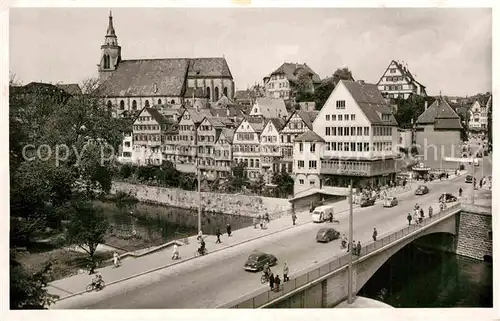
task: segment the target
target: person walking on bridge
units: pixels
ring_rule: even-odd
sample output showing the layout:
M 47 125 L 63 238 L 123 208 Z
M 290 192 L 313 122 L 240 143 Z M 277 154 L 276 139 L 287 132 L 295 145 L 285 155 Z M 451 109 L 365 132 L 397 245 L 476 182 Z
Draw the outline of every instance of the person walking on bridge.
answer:
M 411 225 L 412 217 L 410 213 L 408 213 L 407 218 L 409 226 Z
M 429 218 L 432 218 L 433 210 L 432 206 L 429 206 L 428 214 L 429 212 Z
M 271 290 L 271 292 L 274 288 L 274 276 L 272 272 L 269 272 L 269 282 Z
M 222 233 L 221 232 L 219 228 L 217 228 L 216 233 L 216 235 L 217 239 L 215 243 L 218 244 L 218 243 L 220 244 L 221 242 L 220 237 Z
M 227 224 L 226 229 L 226 231 L 228 235 L 228 237 L 231 237 L 231 228 L 230 224 Z
M 359 256 L 360 256 L 361 250 L 361 245 L 359 240 L 356 247 L 356 255 Z
M 285 282 L 289 281 L 288 275 L 289 271 L 289 269 L 286 262 L 284 263 L 283 272 L 283 282 Z
M 378 233 L 376 229 L 376 228 L 373 229 L 373 233 L 372 235 L 373 241 L 376 241 Z
M 277 292 L 279 291 L 279 289 L 281 281 L 278 274 L 277 276 L 276 274 L 275 280 L 274 278 L 275 287 L 274 291 Z

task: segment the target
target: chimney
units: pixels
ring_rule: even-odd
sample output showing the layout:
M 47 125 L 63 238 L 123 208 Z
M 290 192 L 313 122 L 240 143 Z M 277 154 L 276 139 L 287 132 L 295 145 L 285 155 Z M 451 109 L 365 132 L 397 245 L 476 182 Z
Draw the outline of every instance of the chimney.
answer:
M 428 101 L 426 100 L 424 104 L 424 110 L 427 110 L 428 106 Z

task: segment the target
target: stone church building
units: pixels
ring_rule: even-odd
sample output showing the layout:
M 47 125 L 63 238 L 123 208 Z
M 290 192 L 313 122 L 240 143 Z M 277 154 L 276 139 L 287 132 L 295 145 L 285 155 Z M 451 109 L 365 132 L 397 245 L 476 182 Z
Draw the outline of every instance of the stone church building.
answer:
M 138 111 L 145 107 L 149 107 L 159 104 L 182 104 L 193 97 L 206 99 L 210 102 L 217 102 L 223 95 L 230 99 L 233 98 L 235 90 L 233 78 L 225 58 L 176 58 L 152 59 L 122 60 L 121 49 L 119 45 L 113 24 L 113 18 L 110 11 L 109 22 L 104 43 L 101 47 L 101 57 L 98 68 L 101 93 L 108 108 L 116 111 L 117 114 L 121 114 L 125 111 L 130 112 Z

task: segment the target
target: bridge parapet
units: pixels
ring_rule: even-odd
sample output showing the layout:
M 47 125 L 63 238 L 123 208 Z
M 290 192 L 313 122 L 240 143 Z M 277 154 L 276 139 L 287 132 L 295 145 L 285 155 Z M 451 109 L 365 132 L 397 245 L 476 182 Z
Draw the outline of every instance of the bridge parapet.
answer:
M 350 252 L 344 255 L 318 263 L 306 269 L 290 275 L 290 281 L 283 283 L 278 292 L 268 290 L 267 286 L 218 307 L 216 308 L 259 308 L 269 306 L 274 304 L 293 295 L 298 292 L 305 290 L 327 279 L 333 275 L 347 269 Z M 369 255 L 385 247 L 398 240 L 427 229 L 432 225 L 437 224 L 449 216 L 461 211 L 463 204 L 458 203 L 437 213 L 431 218 L 424 218 L 422 224 L 418 225 L 411 225 L 397 231 L 388 234 L 376 241 L 373 241 L 362 247 L 359 257 L 353 257 L 353 263 L 364 260 Z M 340 291 L 347 292 L 347 288 Z

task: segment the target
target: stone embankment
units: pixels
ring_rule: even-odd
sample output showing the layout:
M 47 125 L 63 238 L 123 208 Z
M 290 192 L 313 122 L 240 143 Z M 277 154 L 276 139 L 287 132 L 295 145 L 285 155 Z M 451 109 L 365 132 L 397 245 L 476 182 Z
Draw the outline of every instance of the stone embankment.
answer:
M 287 199 L 273 198 L 257 196 L 249 196 L 238 194 L 228 194 L 205 192 L 201 192 L 201 199 L 202 208 L 206 211 L 237 215 L 254 216 L 268 212 L 273 217 L 291 211 L 291 205 Z M 197 209 L 199 204 L 199 194 L 195 191 L 188 191 L 176 188 L 168 188 L 119 182 L 114 181 L 112 185 L 111 193 L 115 193 L 121 191 L 129 193 L 135 196 L 139 201 L 181 208 L 192 209 Z

